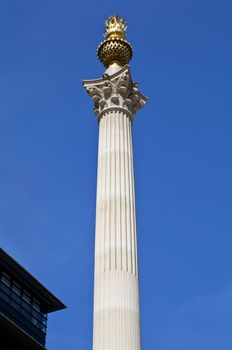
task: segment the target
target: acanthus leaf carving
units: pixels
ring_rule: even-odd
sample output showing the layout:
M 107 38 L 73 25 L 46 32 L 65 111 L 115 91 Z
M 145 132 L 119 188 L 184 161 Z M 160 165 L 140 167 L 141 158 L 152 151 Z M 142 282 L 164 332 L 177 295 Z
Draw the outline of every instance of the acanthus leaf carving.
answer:
M 147 98 L 138 91 L 138 83 L 133 83 L 130 74 L 129 66 L 126 66 L 118 72 L 110 76 L 108 74 L 104 74 L 102 79 L 95 80 L 89 81 L 84 81 L 83 84 L 85 87 L 88 94 L 92 97 L 94 104 L 94 113 L 100 118 L 107 110 L 111 110 L 118 109 L 122 110 L 129 115 L 132 119 L 134 115 L 139 109 L 143 107 L 147 100 Z

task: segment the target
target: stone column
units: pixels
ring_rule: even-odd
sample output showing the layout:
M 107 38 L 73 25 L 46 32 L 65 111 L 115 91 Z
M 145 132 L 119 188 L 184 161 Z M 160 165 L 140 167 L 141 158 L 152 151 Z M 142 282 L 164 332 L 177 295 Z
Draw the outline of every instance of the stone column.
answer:
M 94 301 L 94 323 L 93 350 L 140 350 L 140 326 L 139 303 L 138 270 L 135 201 L 133 165 L 133 157 L 131 127 L 134 115 L 145 103 L 147 99 L 137 89 L 137 84 L 132 82 L 128 64 L 113 75 L 104 74 L 102 79 L 83 82 L 88 94 L 92 97 L 94 104 L 94 111 L 98 118 L 99 126 L 98 169 L 96 215 L 95 258 Z

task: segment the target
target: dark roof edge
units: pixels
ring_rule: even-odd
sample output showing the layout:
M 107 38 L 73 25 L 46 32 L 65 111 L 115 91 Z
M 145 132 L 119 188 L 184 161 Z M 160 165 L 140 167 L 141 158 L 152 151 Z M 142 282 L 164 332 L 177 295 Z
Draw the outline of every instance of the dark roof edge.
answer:
M 44 300 L 44 301 L 47 305 L 47 309 L 46 312 L 51 312 L 59 310 L 66 308 L 66 305 L 64 304 L 45 287 L 34 277 L 23 267 L 17 262 L 0 247 L 0 265 L 2 264 L 11 272 L 16 274 L 18 279 L 19 279 L 30 287 L 34 294 L 37 295 Z

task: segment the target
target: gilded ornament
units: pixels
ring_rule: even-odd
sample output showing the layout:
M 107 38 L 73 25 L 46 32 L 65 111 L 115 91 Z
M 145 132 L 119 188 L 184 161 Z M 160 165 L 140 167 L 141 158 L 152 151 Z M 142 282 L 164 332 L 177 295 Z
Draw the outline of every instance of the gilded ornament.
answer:
M 122 67 L 129 63 L 130 59 L 132 58 L 133 52 L 131 45 L 125 39 L 126 33 L 126 29 L 127 29 L 125 20 L 116 16 L 111 16 L 105 23 L 106 29 L 105 36 L 104 34 L 105 39 L 98 47 L 97 53 L 99 60 L 103 63 L 106 68 L 115 64 L 116 64 Z

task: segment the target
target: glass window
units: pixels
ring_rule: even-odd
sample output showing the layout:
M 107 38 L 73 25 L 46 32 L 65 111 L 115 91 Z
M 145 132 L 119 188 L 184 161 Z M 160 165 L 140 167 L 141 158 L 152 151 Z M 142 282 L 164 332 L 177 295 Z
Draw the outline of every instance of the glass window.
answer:
M 19 311 L 20 310 L 20 306 L 19 302 L 20 300 L 11 299 L 10 303 L 15 309 Z
M 21 293 L 21 287 L 17 282 L 13 281 L 12 288 L 13 292 L 17 294 L 18 295 L 22 294 Z
M 19 284 L 17 282 L 13 281 L 12 286 L 12 295 L 11 293 L 12 299 L 11 303 L 14 308 L 18 310 L 20 309 L 21 295 L 20 297 L 21 292 L 21 288 Z
M 21 311 L 25 317 L 29 318 L 30 320 L 31 316 L 31 311 L 32 307 L 31 302 L 31 295 L 25 290 L 23 290 L 22 296 L 21 307 Z
M 4 272 L 3 271 L 0 277 L 1 283 L 0 285 L 1 289 L 1 295 L 4 300 L 8 302 L 9 302 L 10 298 L 11 290 L 11 280 L 9 275 Z
M 33 298 L 33 304 L 32 305 L 34 309 L 40 312 L 40 302 L 35 298 Z
M 31 295 L 25 290 L 23 290 L 22 296 L 23 300 L 30 304 L 31 302 Z
M 10 291 L 9 286 L 8 288 L 5 284 L 1 284 L 1 296 L 5 301 L 9 302 L 10 298 Z
M 4 272 L 3 271 L 1 278 L 1 279 L 4 284 L 10 288 L 11 286 L 11 279 L 9 275 Z

